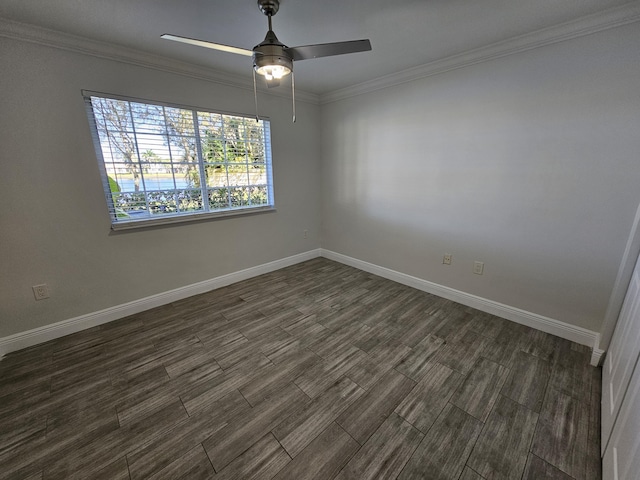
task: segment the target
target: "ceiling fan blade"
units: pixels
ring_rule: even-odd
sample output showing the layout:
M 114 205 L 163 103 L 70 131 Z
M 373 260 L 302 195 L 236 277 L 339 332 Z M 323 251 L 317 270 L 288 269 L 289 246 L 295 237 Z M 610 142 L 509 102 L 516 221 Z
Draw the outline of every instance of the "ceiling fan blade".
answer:
M 236 54 L 247 56 L 253 56 L 253 51 L 236 47 L 220 44 L 210 42 L 196 39 L 168 34 L 162 34 L 161 38 L 165 39 L 203 47 Z
M 346 54 L 367 51 L 371 51 L 371 42 L 367 39 L 359 40 L 321 44 L 301 46 L 285 48 L 284 51 L 290 54 L 294 61 L 308 59 Z

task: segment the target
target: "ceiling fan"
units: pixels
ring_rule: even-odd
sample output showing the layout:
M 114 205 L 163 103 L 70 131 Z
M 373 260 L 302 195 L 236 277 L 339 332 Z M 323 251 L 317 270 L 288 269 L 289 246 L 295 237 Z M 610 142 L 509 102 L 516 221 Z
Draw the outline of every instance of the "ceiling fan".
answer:
M 268 87 L 274 87 L 279 85 L 280 79 L 290 74 L 292 79 L 293 104 L 294 112 L 293 119 L 295 123 L 295 92 L 293 70 L 293 61 L 309 59 L 367 51 L 371 51 L 371 45 L 368 39 L 301 46 L 295 47 L 288 47 L 279 41 L 272 29 L 272 16 L 279 11 L 279 0 L 257 0 L 258 5 L 262 13 L 268 17 L 268 31 L 263 41 L 251 50 L 170 34 L 162 34 L 161 38 L 236 54 L 253 57 L 254 94 L 256 99 L 256 111 L 257 109 L 257 96 L 255 78 L 256 73 L 264 77 Z

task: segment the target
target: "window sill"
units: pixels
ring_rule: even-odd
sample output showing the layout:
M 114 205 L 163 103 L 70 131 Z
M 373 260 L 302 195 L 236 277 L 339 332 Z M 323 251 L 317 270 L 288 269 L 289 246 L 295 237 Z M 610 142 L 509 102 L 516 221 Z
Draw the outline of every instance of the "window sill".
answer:
M 277 211 L 274 206 L 266 206 L 248 209 L 244 208 L 240 209 L 233 209 L 222 211 L 206 213 L 200 213 L 184 215 L 170 215 L 159 217 L 139 220 L 121 221 L 112 224 L 110 228 L 114 231 L 124 231 L 154 227 L 167 226 L 184 223 L 219 219 L 247 215 L 252 215 Z

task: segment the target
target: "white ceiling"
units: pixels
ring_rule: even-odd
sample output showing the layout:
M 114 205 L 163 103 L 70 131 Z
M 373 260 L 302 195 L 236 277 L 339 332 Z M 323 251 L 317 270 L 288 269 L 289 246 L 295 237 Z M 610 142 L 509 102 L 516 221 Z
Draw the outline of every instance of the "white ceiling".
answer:
M 629 3 L 629 0 L 313 0 L 281 0 L 280 10 L 273 20 L 274 30 L 282 42 L 290 46 L 369 38 L 374 49 L 370 52 L 296 62 L 296 87 L 320 95 L 398 71 L 421 65 Z M 264 38 L 267 28 L 267 19 L 258 9 L 256 0 L 0 0 L 0 17 L 177 59 L 250 78 L 251 58 L 244 57 L 159 39 L 162 33 L 171 33 L 250 49 Z

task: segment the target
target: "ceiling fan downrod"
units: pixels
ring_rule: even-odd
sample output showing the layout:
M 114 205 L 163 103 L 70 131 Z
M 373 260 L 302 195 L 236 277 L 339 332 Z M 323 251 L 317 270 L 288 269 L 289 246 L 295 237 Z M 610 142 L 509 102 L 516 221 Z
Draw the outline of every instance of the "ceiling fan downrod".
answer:
M 257 110 L 257 92 L 255 75 L 256 71 L 265 77 L 268 86 L 277 86 L 283 76 L 291 75 L 293 119 L 294 124 L 296 120 L 295 97 L 295 86 L 293 70 L 293 58 L 283 50 L 287 47 L 278 40 L 272 28 L 272 16 L 278 12 L 279 8 L 279 0 L 257 0 L 260 11 L 268 17 L 268 31 L 263 42 L 254 48 L 253 53 L 254 67 L 253 72 L 254 92 L 256 111 L 256 118 L 259 118 Z

